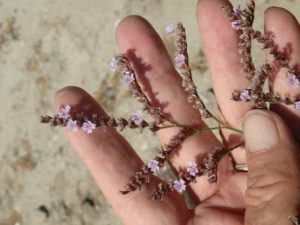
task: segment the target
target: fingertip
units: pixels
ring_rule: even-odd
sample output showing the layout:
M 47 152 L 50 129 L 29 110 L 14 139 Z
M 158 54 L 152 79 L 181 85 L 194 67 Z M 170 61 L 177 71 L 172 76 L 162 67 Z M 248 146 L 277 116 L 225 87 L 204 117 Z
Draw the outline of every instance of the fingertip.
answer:
M 116 33 L 117 37 L 124 32 L 126 32 L 127 29 L 131 27 L 134 27 L 140 23 L 148 23 L 146 19 L 143 17 L 139 15 L 130 15 L 125 17 L 117 24 L 116 29 Z
M 75 86 L 67 86 L 65 87 L 64 87 L 58 90 L 55 95 L 55 98 L 58 100 L 63 96 L 78 93 L 82 92 L 80 93 L 85 92 L 82 88 Z
M 268 7 L 270 8 L 266 9 L 264 17 L 265 17 L 265 30 L 274 33 L 274 38 L 276 42 L 280 45 L 285 44 L 291 39 L 290 41 L 294 41 L 292 40 L 299 37 L 299 24 L 295 16 L 290 12 L 286 9 L 278 7 Z
M 121 20 L 117 26 L 116 29 L 116 39 L 121 50 L 124 51 L 128 50 L 128 47 L 135 46 L 137 39 L 143 34 L 148 33 L 155 32 L 151 25 L 144 17 L 137 15 L 129 15 Z M 151 37 L 156 35 L 151 34 L 153 35 L 148 35 Z M 142 40 L 137 40 L 143 42 L 142 38 L 139 38 Z
M 274 112 L 266 110 L 262 110 L 254 109 L 256 110 L 251 110 L 245 114 L 242 124 L 243 124 L 243 130 L 245 136 L 246 146 L 252 146 L 253 149 L 253 144 L 247 144 L 247 141 L 254 142 L 260 144 L 253 152 L 257 152 L 261 150 L 263 152 L 269 149 L 274 148 L 277 146 L 283 146 L 292 148 L 296 145 L 290 130 L 289 129 L 286 124 L 280 116 Z M 260 147 L 265 145 L 265 148 Z M 266 143 L 269 141 L 270 143 Z M 270 144 L 271 142 L 274 144 Z
M 85 94 L 85 91 L 82 89 L 76 86 L 67 86 L 58 90 L 55 95 L 55 104 L 57 109 L 61 107 L 63 105 L 67 105 L 74 104 L 76 100 Z
M 272 24 L 285 23 L 290 23 L 292 22 L 297 24 L 298 25 L 299 25 L 297 20 L 296 18 L 291 12 L 284 8 L 272 6 L 272 7 L 267 8 L 265 11 L 265 21 L 268 25 L 268 23 Z
M 197 17 L 201 19 L 197 21 L 200 22 L 201 22 L 202 19 L 205 20 L 209 14 L 214 15 L 215 17 L 216 9 L 220 9 L 220 11 L 222 11 L 221 8 L 223 6 L 228 6 L 232 7 L 231 3 L 229 1 L 225 0 L 199 0 L 197 6 Z M 226 17 L 225 13 L 222 12 L 224 16 L 225 17 Z M 216 19 L 215 19 L 216 21 L 218 20 Z M 211 14 L 212 13 L 214 14 Z
M 100 115 L 106 115 L 104 111 L 93 97 L 87 92 L 81 88 L 76 86 L 67 86 L 57 91 L 55 95 L 55 104 L 57 109 L 58 109 L 63 105 L 69 105 L 72 107 L 72 111 L 74 114 L 79 113 L 85 113 L 88 115 L 96 113 Z
M 259 110 L 254 110 L 247 113 L 243 122 L 243 127 L 246 145 L 246 149 L 251 153 L 259 153 L 273 149 L 279 142 L 279 132 L 274 119 L 272 115 L 265 111 Z

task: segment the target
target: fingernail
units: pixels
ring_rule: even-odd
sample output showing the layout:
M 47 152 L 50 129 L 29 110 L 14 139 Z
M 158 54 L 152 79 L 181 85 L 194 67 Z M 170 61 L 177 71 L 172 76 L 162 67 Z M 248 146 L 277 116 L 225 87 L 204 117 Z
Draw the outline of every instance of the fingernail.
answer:
M 279 143 L 279 136 L 277 128 L 273 117 L 266 112 L 259 110 L 253 110 L 247 114 L 244 120 L 243 125 L 245 140 L 246 146 L 249 151 L 253 153 L 261 151 L 271 150 L 275 146 Z

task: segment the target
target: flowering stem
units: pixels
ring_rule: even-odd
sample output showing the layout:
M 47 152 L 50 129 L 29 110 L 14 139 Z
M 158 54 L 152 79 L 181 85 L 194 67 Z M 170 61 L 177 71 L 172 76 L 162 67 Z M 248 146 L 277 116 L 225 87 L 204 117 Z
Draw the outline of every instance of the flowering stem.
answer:
M 213 127 L 198 128 L 194 128 L 195 131 L 206 131 L 222 129 L 227 129 L 238 133 L 243 134 L 242 130 L 237 129 L 226 125 L 224 123 L 223 126 Z M 178 124 L 174 125 L 172 125 L 161 127 L 159 129 L 159 130 L 163 129 L 179 127 L 182 128 L 186 127 L 186 126 Z

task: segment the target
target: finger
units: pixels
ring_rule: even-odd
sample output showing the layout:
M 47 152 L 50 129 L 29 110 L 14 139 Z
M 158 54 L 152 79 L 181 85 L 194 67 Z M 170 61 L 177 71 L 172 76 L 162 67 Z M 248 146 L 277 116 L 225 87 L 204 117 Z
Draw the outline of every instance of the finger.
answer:
M 241 90 L 245 88 L 249 85 L 249 81 L 241 74 L 241 68 L 238 44 L 238 40 L 239 32 L 232 28 L 228 17 L 221 8 L 221 6 L 232 6 L 228 0 L 201 0 L 198 4 L 197 15 L 198 25 L 202 41 L 205 54 L 210 71 L 215 95 L 217 100 L 221 118 L 230 125 L 234 127 L 240 128 L 243 115 L 254 105 L 251 103 L 242 103 L 231 100 L 232 93 L 236 90 Z M 224 135 L 229 145 L 233 145 L 237 144 L 241 141 L 239 136 L 229 131 L 224 130 Z M 237 163 L 245 163 L 245 153 L 243 148 L 238 148 L 231 153 Z
M 164 114 L 170 117 L 180 124 L 204 127 L 205 125 L 200 116 L 199 112 L 192 107 L 187 101 L 187 95 L 181 86 L 181 79 L 176 71 L 168 54 L 159 36 L 148 22 L 140 16 L 130 16 L 122 20 L 117 28 L 117 37 L 118 43 L 122 52 L 126 52 L 127 56 L 132 64 L 144 91 L 147 95 L 154 106 L 162 108 Z M 187 166 L 189 161 L 196 161 L 200 162 L 204 152 L 210 151 L 213 147 L 221 145 L 211 132 L 204 132 L 196 136 L 191 137 L 184 142 L 180 151 L 172 156 L 171 160 L 174 168 L 178 169 Z M 203 178 L 203 182 L 198 182 L 192 185 L 193 190 L 202 197 L 208 196 L 216 189 L 210 185 Z M 158 132 L 158 137 L 162 143 L 168 143 L 171 137 L 177 133 L 179 129 L 173 128 L 171 129 L 165 129 Z
M 299 68 L 300 58 L 300 28 L 299 24 L 296 19 L 291 13 L 286 10 L 282 8 L 272 7 L 267 10 L 265 14 L 265 28 L 267 32 L 272 32 L 274 35 L 274 39 L 279 51 L 286 53 L 286 56 L 289 60 L 289 65 L 296 68 L 298 76 L 300 72 Z M 275 93 L 280 93 L 284 94 L 287 93 L 292 97 L 296 96 L 300 94 L 300 86 L 298 87 L 288 84 L 286 75 L 287 69 L 285 68 L 281 68 L 277 71 L 275 65 L 273 57 L 267 52 L 268 61 L 273 62 L 273 72 L 277 72 L 272 77 L 270 81 L 271 87 L 271 91 Z M 300 139 L 300 132 L 298 132 L 300 124 L 300 111 L 295 109 L 294 106 L 288 106 L 280 104 L 281 105 L 272 105 L 271 109 L 279 114 L 285 120 L 292 131 L 296 136 L 299 141 Z
M 249 82 L 245 77 L 240 74 L 241 69 L 238 45 L 238 39 L 239 33 L 232 28 L 229 19 L 225 13 L 221 8 L 221 6 L 231 6 L 230 2 L 226 0 L 202 0 L 198 2 L 197 16 L 198 24 L 205 54 L 210 71 L 213 84 L 214 92 L 216 96 L 222 117 L 229 124 L 236 127 L 240 127 L 240 122 L 243 116 L 253 105 L 249 103 L 243 103 L 232 101 L 231 98 L 233 91 L 243 89 L 248 86 Z
M 131 193 L 126 195 L 121 195 L 119 192 L 123 187 L 125 183 L 129 181 L 134 173 L 140 170 L 142 163 L 141 159 L 137 155 L 125 139 L 114 129 L 95 129 L 92 134 L 87 134 L 79 130 L 75 133 L 67 131 L 66 133 L 73 148 L 90 171 L 101 190 L 125 224 L 161 224 L 165 221 L 169 220 L 177 224 L 182 224 L 187 218 L 188 212 L 184 204 L 177 194 L 172 194 L 166 198 L 166 200 L 162 202 L 148 200 L 153 188 L 158 183 L 158 179 L 153 177 L 153 181 L 151 185 L 147 186 L 144 191 Z M 63 105 L 71 105 L 74 113 L 83 112 L 86 116 L 95 113 L 100 116 L 106 115 L 104 111 L 90 95 L 80 88 L 74 87 L 68 87 L 57 92 L 56 101 L 57 108 Z M 179 212 L 183 212 L 183 218 L 181 216 Z M 153 218 L 154 214 L 158 217 Z
M 289 216 L 299 214 L 300 194 L 299 188 L 300 184 L 299 155 L 299 148 L 294 141 L 290 132 L 284 122 L 277 114 L 266 111 L 254 110 L 246 114 L 245 120 L 243 125 L 244 129 L 245 141 L 247 150 L 248 180 L 247 189 L 245 193 L 245 201 L 247 205 L 246 211 L 245 224 L 289 224 L 288 220 Z

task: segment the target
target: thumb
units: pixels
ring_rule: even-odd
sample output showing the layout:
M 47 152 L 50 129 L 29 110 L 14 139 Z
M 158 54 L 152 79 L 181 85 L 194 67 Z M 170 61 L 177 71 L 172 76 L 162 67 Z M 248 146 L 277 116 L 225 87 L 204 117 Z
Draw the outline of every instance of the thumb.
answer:
M 276 114 L 268 111 L 252 110 L 246 114 L 243 125 L 247 155 L 248 172 L 247 189 L 245 193 L 245 200 L 247 207 L 245 217 L 245 224 L 248 225 L 291 225 L 290 216 L 300 215 L 300 180 L 299 157 L 299 148 L 293 139 L 292 135 L 280 117 Z

